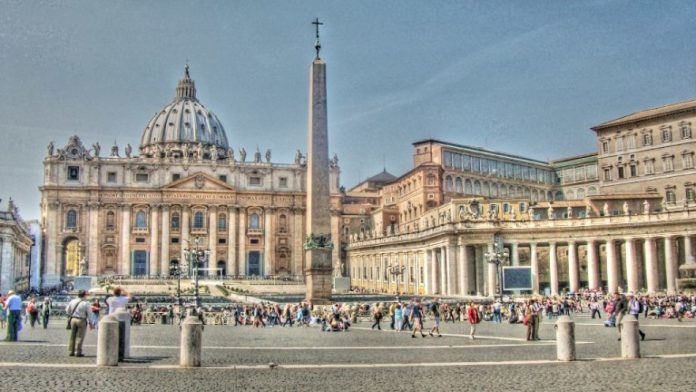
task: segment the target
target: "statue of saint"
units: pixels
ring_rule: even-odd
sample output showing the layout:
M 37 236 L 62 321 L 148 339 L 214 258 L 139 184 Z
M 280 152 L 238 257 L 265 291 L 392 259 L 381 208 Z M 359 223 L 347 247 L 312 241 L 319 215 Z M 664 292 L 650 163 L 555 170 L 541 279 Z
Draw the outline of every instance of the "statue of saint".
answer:
M 244 148 L 242 147 L 240 150 L 240 159 L 241 163 L 244 163 L 246 158 L 247 153 L 246 152 Z
M 568 206 L 567 209 L 567 218 L 571 219 L 573 215 L 573 211 L 571 206 Z
M 79 265 L 79 275 L 82 276 L 86 276 L 88 272 L 87 271 L 87 262 L 85 257 L 83 257 L 80 262 Z
M 330 166 L 331 168 L 335 168 L 338 167 L 338 159 L 337 154 L 334 154 L 333 157 L 330 162 Z
M 254 154 L 254 163 L 261 163 L 261 154 L 257 146 L 257 149 L 255 153 Z
M 197 158 L 199 161 L 203 159 L 204 153 L 204 148 L 202 142 L 199 142 L 197 148 Z
M 623 207 L 624 216 L 625 215 L 629 215 L 630 212 L 628 203 L 625 200 L 622 207 Z
M 235 161 L 234 155 L 234 151 L 232 148 L 228 148 L 227 153 L 227 159 L 231 162 L 229 163 L 234 163 Z
M 218 159 L 218 150 L 216 146 L 211 146 L 210 148 L 210 152 L 211 160 L 213 161 L 217 161 Z
M 645 214 L 649 214 L 650 212 L 650 204 L 646 198 L 643 203 L 643 213 Z
M 130 144 L 127 144 L 124 150 L 127 158 L 131 158 L 132 150 L 132 148 Z
M 111 157 L 119 157 L 119 154 L 118 147 L 115 142 L 111 149 Z
M 553 219 L 554 217 L 554 210 L 552 205 L 549 205 L 548 209 L 547 210 L 548 219 Z
M 97 142 L 92 145 L 93 149 L 94 157 L 99 157 L 101 148 L 99 143 Z
M 296 165 L 300 165 L 302 160 L 302 154 L 300 150 L 298 149 L 295 154 L 294 162 Z
M 265 158 L 267 163 L 270 163 L 271 161 L 271 150 L 269 149 L 268 148 L 265 154 Z
M 604 216 L 610 216 L 610 213 L 608 203 L 605 202 L 603 206 L 603 212 Z
M 54 153 L 54 144 L 52 140 L 48 145 L 47 148 L 47 152 L 49 157 L 52 157 Z

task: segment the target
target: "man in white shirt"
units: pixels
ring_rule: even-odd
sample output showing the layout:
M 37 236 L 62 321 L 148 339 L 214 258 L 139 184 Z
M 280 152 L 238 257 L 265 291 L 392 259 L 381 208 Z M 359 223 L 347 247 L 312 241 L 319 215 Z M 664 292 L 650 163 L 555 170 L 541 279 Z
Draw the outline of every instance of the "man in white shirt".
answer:
M 128 303 L 131 298 L 129 294 L 125 292 L 122 288 L 118 287 L 113 290 L 113 296 L 106 299 L 106 302 L 108 306 L 108 315 L 115 313 L 118 308 L 122 309 L 127 310 Z
M 8 290 L 8 296 L 5 301 L 4 306 L 8 319 L 8 327 L 6 341 L 14 342 L 18 341 L 18 335 L 22 306 L 22 302 L 21 297 L 16 294 L 14 290 Z
M 88 322 L 91 315 L 91 304 L 85 299 L 87 291 L 81 290 L 78 293 L 78 297 L 72 300 L 66 307 L 66 312 L 69 318 L 70 334 L 69 342 L 68 346 L 69 356 L 83 357 L 82 347 L 87 328 Z

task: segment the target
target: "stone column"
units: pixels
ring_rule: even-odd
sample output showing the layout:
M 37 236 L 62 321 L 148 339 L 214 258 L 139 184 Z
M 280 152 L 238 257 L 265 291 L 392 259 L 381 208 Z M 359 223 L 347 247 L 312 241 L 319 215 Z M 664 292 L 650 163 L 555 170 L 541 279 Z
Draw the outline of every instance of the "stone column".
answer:
M 558 295 L 559 293 L 558 271 L 557 258 L 557 247 L 555 242 L 549 242 L 549 275 L 550 283 L 551 295 Z
M 47 235 L 45 246 L 46 258 L 46 267 L 43 281 L 45 285 L 51 286 L 60 282 L 61 274 L 61 261 L 62 257 L 61 252 L 62 248 L 58 242 L 58 234 L 61 223 L 60 214 L 60 202 L 56 201 L 52 202 L 47 202 L 48 217 L 45 223 L 47 225 L 46 229 Z
M 227 244 L 227 275 L 238 275 L 238 265 L 236 257 L 236 253 L 237 243 L 236 238 L 237 216 L 237 206 L 231 205 L 228 208 L 228 230 L 227 237 L 228 237 Z
M 676 294 L 677 262 L 675 255 L 674 246 L 674 237 L 669 236 L 664 238 L 665 258 L 665 266 L 667 286 L 667 294 Z
M 615 240 L 609 239 L 606 243 L 607 267 L 607 293 L 615 293 L 618 289 L 618 267 L 616 253 L 616 245 Z
M 442 248 L 446 251 L 447 273 L 447 289 L 446 293 L 449 297 L 457 294 L 457 290 L 456 255 L 456 248 L 454 244 L 449 244 L 444 248 Z
M 599 271 L 599 267 L 597 249 L 597 245 L 595 240 L 588 240 L 587 245 L 588 271 L 588 284 L 590 289 L 596 289 L 600 287 Z
M 487 291 L 486 290 L 486 280 L 485 276 L 486 268 L 482 248 L 479 244 L 474 247 L 474 252 L 476 283 L 476 292 L 478 296 L 484 295 Z
M 273 228 L 274 208 L 270 207 L 266 207 L 264 215 L 265 216 L 264 233 L 264 275 L 275 275 L 273 253 Z
M 531 243 L 530 246 L 531 270 L 532 276 L 532 289 L 534 295 L 539 294 L 539 267 L 537 249 L 537 243 Z
M 122 218 L 121 230 L 120 259 L 120 263 L 119 274 L 124 275 L 130 275 L 130 236 L 131 226 L 130 214 L 131 204 L 123 204 L 121 216 Z
M 431 277 L 432 273 L 431 268 L 432 257 L 431 252 L 428 248 L 424 252 L 424 291 L 426 295 L 432 294 L 433 288 L 431 282 Z
M 658 271 L 656 253 L 656 244 L 654 238 L 645 238 L 644 245 L 645 265 L 647 288 L 649 294 L 653 294 L 657 292 L 658 288 Z
M 638 267 L 636 257 L 635 242 L 633 238 L 628 238 L 625 240 L 626 254 L 626 275 L 627 287 L 628 291 L 636 293 L 639 289 L 638 284 Z
M 293 269 L 295 275 L 303 275 L 304 268 L 303 257 L 305 253 L 303 248 L 304 234 L 303 221 L 304 223 L 303 209 L 299 207 L 293 208 L 294 224 L 292 235 L 292 241 L 293 245 L 292 249 Z
M 87 257 L 88 265 L 88 275 L 95 276 L 99 274 L 99 269 L 97 264 L 99 260 L 99 247 L 98 234 L 100 230 L 98 217 L 99 211 L 99 203 L 93 202 L 87 203 L 89 225 L 87 229 L 89 237 L 88 238 L 88 253 Z
M 469 260 L 467 252 L 467 245 L 460 240 L 458 252 L 459 260 L 458 265 L 459 271 L 459 293 L 462 297 L 468 295 L 469 291 Z
M 238 248 L 239 251 L 237 259 L 239 274 L 244 276 L 247 275 L 247 261 L 246 256 L 247 230 L 246 225 L 247 217 L 247 213 L 245 208 L 241 208 L 239 212 L 239 241 Z
M 181 238 L 180 245 L 181 243 L 180 265 L 187 264 L 187 271 L 192 271 L 193 266 L 189 265 L 184 253 L 184 249 L 193 249 L 193 245 L 189 242 L 190 240 L 189 236 L 190 230 L 190 207 L 186 205 L 182 206 L 180 227 L 181 233 Z
M 169 205 L 162 205 L 162 216 L 161 220 L 162 224 L 162 229 L 160 259 L 160 270 L 163 275 L 169 273 L 169 256 L 170 234 L 170 227 L 171 225 L 169 212 Z M 179 265 L 184 264 L 180 261 Z
M 579 269 L 577 255 L 577 246 L 575 242 L 571 241 L 568 244 L 569 285 L 571 291 L 577 293 L 579 289 Z
M 511 242 L 511 265 L 514 266 L 519 266 L 519 253 L 518 244 L 517 242 L 513 242 L 512 244 Z
M 497 269 L 496 264 L 486 261 L 487 267 L 487 285 L 488 291 L 487 295 L 490 296 L 495 297 L 496 295 Z M 487 253 L 493 253 L 493 244 L 489 243 L 487 246 Z
M 153 204 L 150 209 L 150 219 L 149 223 L 150 237 L 150 254 L 148 260 L 149 264 L 148 267 L 148 275 L 160 275 L 159 267 L 160 263 L 158 263 L 159 259 L 159 243 L 160 245 L 159 236 L 159 205 Z
M 208 262 L 208 268 L 216 268 L 218 259 L 217 251 L 218 231 L 218 213 L 217 206 L 210 206 L 208 211 L 209 215 L 208 220 L 208 248 L 210 251 Z M 210 270 L 206 271 L 206 275 L 210 275 Z M 217 271 L 215 273 L 217 276 Z
M 684 248 L 685 260 L 685 264 L 696 264 L 696 260 L 693 253 L 692 237 L 688 235 L 684 235 Z

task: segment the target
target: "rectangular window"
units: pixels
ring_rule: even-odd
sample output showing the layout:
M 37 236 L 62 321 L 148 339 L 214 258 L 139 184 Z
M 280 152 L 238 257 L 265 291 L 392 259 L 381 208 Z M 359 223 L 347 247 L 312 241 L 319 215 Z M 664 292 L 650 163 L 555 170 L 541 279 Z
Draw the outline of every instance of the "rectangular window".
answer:
M 627 136 L 627 149 L 634 149 L 635 147 L 635 135 L 631 135 Z
M 171 239 L 171 243 L 174 244 L 178 244 L 179 242 L 179 238 L 177 237 L 172 237 Z
M 662 142 L 670 142 L 672 139 L 671 130 L 667 128 L 662 130 Z
M 226 245 L 226 239 L 224 238 L 219 238 L 218 240 L 218 244 L 224 245 L 225 243 Z
M 643 135 L 643 144 L 644 146 L 648 146 L 652 145 L 652 134 L 648 133 L 647 133 Z
M 225 182 L 226 184 L 227 180 L 227 175 L 219 175 L 218 178 L 221 182 Z
M 136 182 L 145 183 L 149 181 L 149 174 L 147 173 L 136 173 L 135 178 L 135 180 Z
M 637 169 L 636 165 L 631 165 L 630 168 L 630 176 L 632 177 L 636 177 L 637 175 Z
M 68 166 L 67 179 L 67 180 L 72 181 L 79 181 L 79 176 L 80 170 L 79 166 Z
M 145 238 L 143 237 L 136 237 L 135 242 L 138 243 L 145 243 Z
M 452 167 L 452 153 L 448 151 L 445 151 L 444 154 L 444 163 L 445 167 Z
M 602 149 L 603 153 L 607 153 L 609 152 L 608 141 L 603 141 L 602 144 Z
M 250 177 L 249 178 L 249 185 L 254 186 L 261 186 L 262 182 L 261 181 L 261 177 L 256 176 L 252 176 Z
M 673 171 L 673 161 L 671 157 L 667 157 L 663 158 L 663 163 L 664 171 L 667 172 Z
M 623 141 L 623 137 L 617 137 L 615 141 L 616 145 L 616 152 L 623 151 L 623 145 L 624 145 Z
M 648 175 L 654 174 L 654 160 L 650 159 L 645 161 L 645 174 Z
M 684 157 L 683 162 L 685 170 L 686 169 L 690 169 L 694 168 L 694 163 L 693 154 L 685 154 Z
M 287 188 L 288 186 L 287 181 L 287 177 L 280 177 L 279 180 L 279 188 Z
M 467 171 L 471 170 L 471 157 L 467 155 L 463 155 L 463 164 L 462 169 Z
M 173 174 L 172 175 L 172 181 L 176 181 L 180 179 L 181 175 L 179 173 L 175 173 Z
M 624 169 L 625 168 L 621 167 L 616 168 L 618 169 L 618 177 L 619 179 L 623 179 L 624 177 Z
M 472 157 L 471 162 L 472 167 L 471 170 L 475 172 L 479 172 L 480 170 L 480 159 L 477 157 Z
M 116 183 L 117 181 L 117 173 L 115 172 L 108 172 L 107 175 L 107 183 Z
M 607 168 L 605 169 L 604 170 L 604 180 L 607 181 L 611 181 L 611 169 Z

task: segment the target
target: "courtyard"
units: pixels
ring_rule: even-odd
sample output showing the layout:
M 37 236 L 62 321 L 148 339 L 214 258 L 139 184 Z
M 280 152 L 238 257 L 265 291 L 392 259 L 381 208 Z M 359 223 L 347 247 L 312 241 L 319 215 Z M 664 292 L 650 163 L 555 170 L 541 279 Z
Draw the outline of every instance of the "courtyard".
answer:
M 621 360 L 617 329 L 603 327 L 602 321 L 585 313 L 572 316 L 576 323 L 577 361 L 568 363 L 556 362 L 554 325 L 545 319 L 540 328 L 541 342 L 524 341 L 525 328 L 520 325 L 480 323 L 475 341 L 468 338 L 468 323 L 442 323 L 443 337 L 411 338 L 409 331 L 393 332 L 386 318 L 381 331 L 371 330 L 369 320 L 360 321 L 346 332 L 320 332 L 318 327 L 262 328 L 223 326 L 206 326 L 203 339 L 203 368 L 184 369 L 178 368 L 179 328 L 175 325 L 151 325 L 133 326 L 131 330 L 131 357 L 116 368 L 99 368 L 95 367 L 96 331 L 88 331 L 83 358 L 68 357 L 63 319 L 52 320 L 48 329 L 24 327 L 18 343 L 0 343 L 0 374 L 4 385 L 17 389 L 61 391 L 79 388 L 116 391 L 153 390 L 323 390 L 540 390 L 568 390 L 601 391 L 608 389 L 627 391 L 670 390 L 693 390 L 693 365 L 696 358 L 696 321 L 657 320 L 641 319 L 641 328 L 648 335 L 641 345 L 642 360 Z

